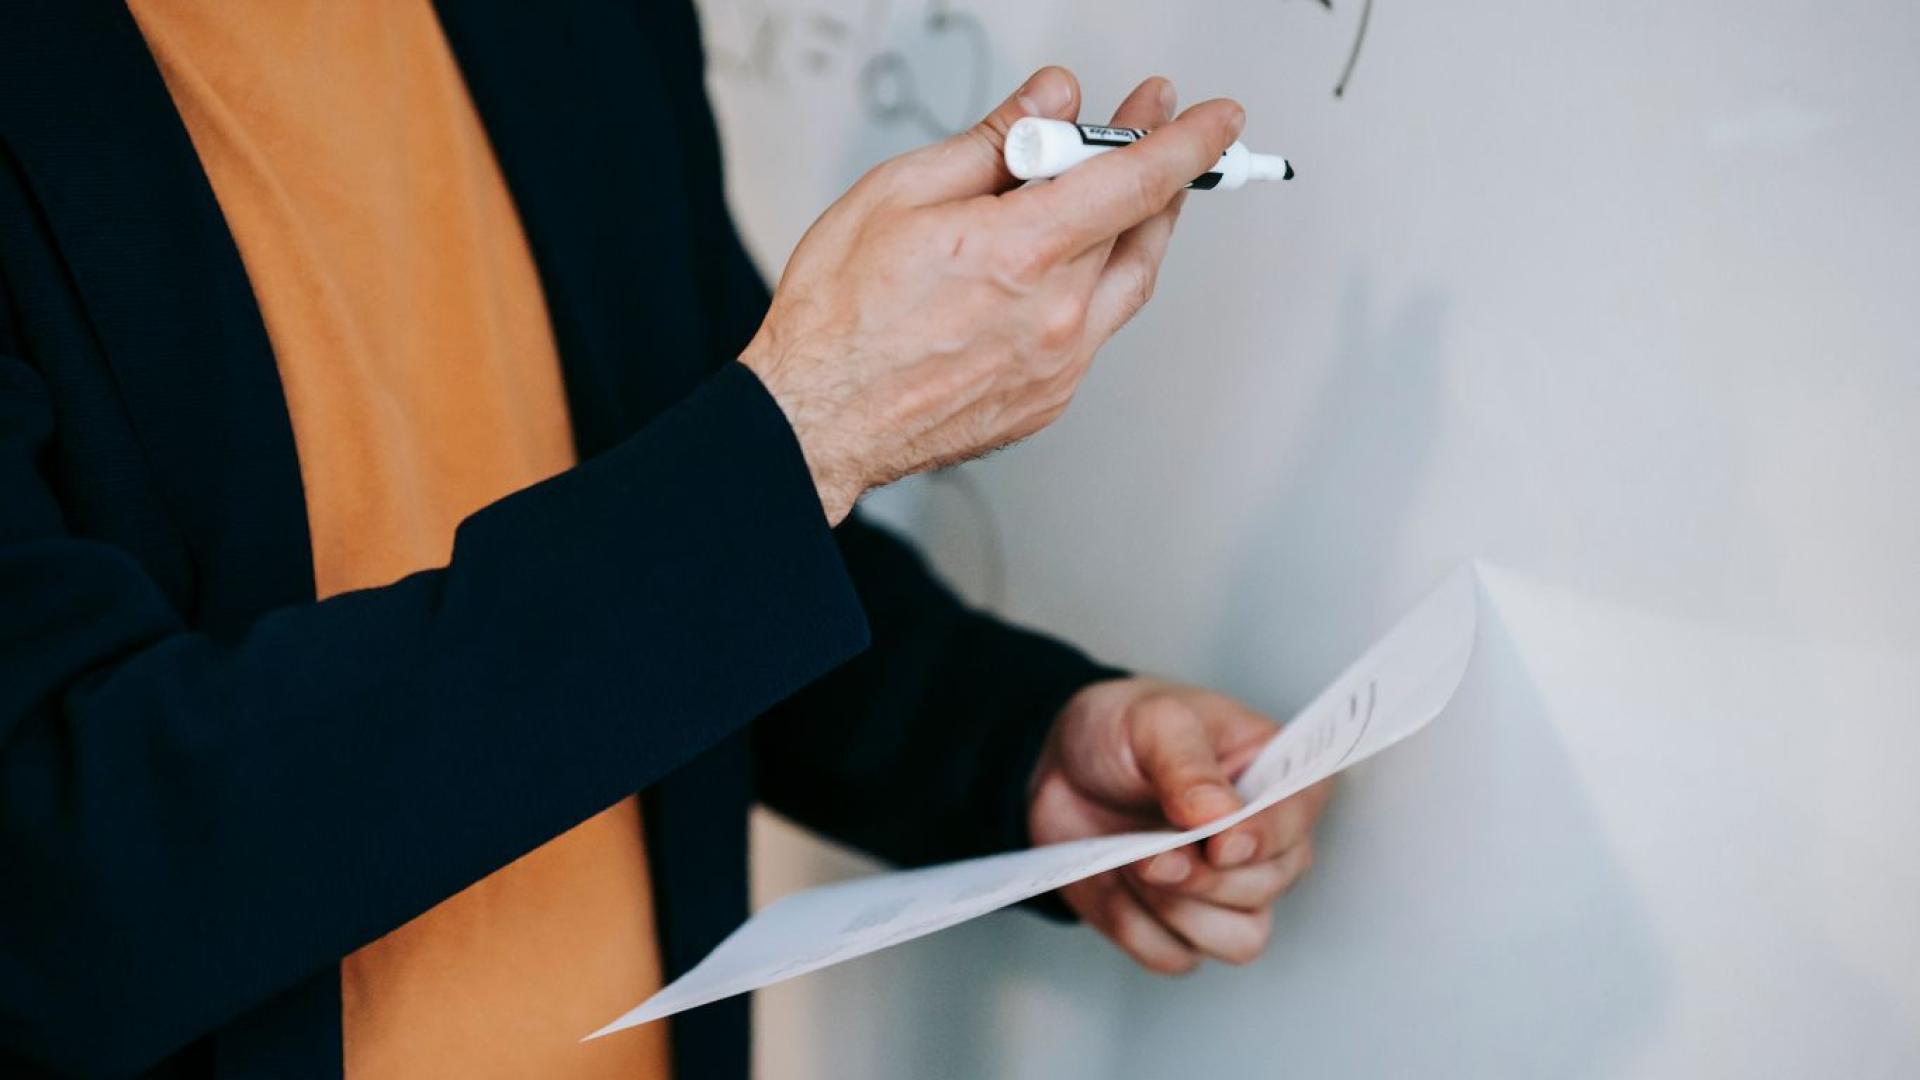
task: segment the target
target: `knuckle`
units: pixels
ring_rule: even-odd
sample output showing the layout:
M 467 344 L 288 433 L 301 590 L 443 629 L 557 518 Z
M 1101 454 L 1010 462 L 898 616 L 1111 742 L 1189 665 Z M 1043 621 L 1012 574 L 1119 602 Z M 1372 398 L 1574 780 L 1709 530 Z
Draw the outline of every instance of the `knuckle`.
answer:
M 1194 722 L 1197 717 L 1189 705 L 1170 695 L 1155 694 L 1145 698 L 1135 706 L 1135 719 L 1147 732 L 1158 735 L 1167 733 Z
M 1115 927 L 1115 941 L 1126 951 L 1144 965 L 1157 970 L 1168 959 L 1160 949 L 1156 948 L 1157 944 L 1141 922 L 1136 919 L 1130 919 Z
M 1135 268 L 1128 282 L 1127 300 L 1130 312 L 1137 312 L 1146 306 L 1152 299 L 1155 293 L 1157 284 L 1157 266 L 1140 266 Z
M 1123 902 L 1115 912 L 1109 932 L 1114 942 L 1148 970 L 1163 974 L 1180 974 L 1191 970 L 1197 959 L 1180 949 L 1157 932 L 1150 916 L 1126 899 L 1125 893 L 1120 895 Z
M 899 159 L 887 159 L 869 168 L 854 184 L 852 190 L 866 197 L 875 198 L 883 198 L 893 187 L 903 167 Z
M 1279 869 L 1270 887 L 1264 890 L 1267 902 L 1272 902 L 1280 899 L 1297 885 L 1310 867 L 1311 858 L 1304 860 L 1297 856 L 1292 856 L 1278 864 Z
M 1085 329 L 1087 314 L 1085 306 L 1078 298 L 1069 296 L 1050 301 L 1041 317 L 1038 332 L 1040 345 L 1048 351 L 1056 353 L 1067 349 L 1079 341 Z
M 1029 388 L 1026 405 L 1015 437 L 1024 437 L 1045 428 L 1059 418 L 1070 406 L 1081 379 L 1087 369 L 1085 361 L 1069 349 L 1058 362 L 1058 370 L 1045 375 L 1037 384 Z M 1045 362 L 1037 358 L 1032 362 L 1043 367 Z
M 1021 286 L 1030 286 L 1041 280 L 1057 261 L 1057 243 L 1045 232 L 1020 238 L 1002 246 L 999 262 L 1000 271 L 1008 279 Z
M 1087 350 L 1077 347 L 1077 343 L 1072 347 L 1065 348 L 1061 351 L 1059 368 L 1048 381 L 1046 391 L 1050 401 L 1058 404 L 1063 408 L 1072 399 L 1089 368 L 1091 353 Z
M 1132 174 L 1130 194 L 1133 208 L 1139 216 L 1144 217 L 1156 210 L 1168 199 L 1163 182 L 1155 172 L 1145 169 L 1139 169 Z
M 1157 268 L 1137 263 L 1114 271 L 1119 275 L 1118 286 L 1118 318 L 1109 331 L 1116 330 L 1134 317 L 1152 300 L 1156 286 Z
M 1076 254 L 1084 240 L 1074 221 L 1075 216 L 1062 201 L 1067 193 L 1059 191 L 1048 191 L 1041 197 L 1025 203 L 1014 218 L 1019 224 L 1019 237 L 1030 248 L 1023 264 L 1028 272 L 1037 276 L 1050 271 Z
M 1070 396 L 1045 405 L 1034 413 L 1028 423 L 1024 425 L 1019 437 L 1024 437 L 1035 433 L 1051 425 L 1065 412 L 1070 403 Z
M 1191 971 L 1197 964 L 1199 958 L 1185 948 L 1158 938 L 1143 927 L 1138 931 L 1136 939 L 1122 945 L 1143 967 L 1156 973 L 1166 975 L 1180 975 Z
M 1252 964 L 1264 951 L 1271 936 L 1271 915 L 1265 911 L 1240 919 L 1241 924 L 1230 941 L 1225 944 L 1220 953 L 1221 959 L 1236 965 Z
M 1250 898 L 1255 905 L 1270 904 L 1284 895 L 1294 878 L 1294 874 L 1284 865 L 1277 861 L 1268 864 Z
M 959 139 L 967 144 L 969 151 L 988 159 L 997 159 L 1003 153 L 1007 132 L 1012 124 L 997 112 L 975 125 L 966 129 L 960 134 Z
M 1144 960 L 1153 954 L 1150 941 L 1143 925 L 1133 917 L 1125 917 L 1116 922 L 1113 927 L 1113 934 L 1117 942 L 1128 951 Z

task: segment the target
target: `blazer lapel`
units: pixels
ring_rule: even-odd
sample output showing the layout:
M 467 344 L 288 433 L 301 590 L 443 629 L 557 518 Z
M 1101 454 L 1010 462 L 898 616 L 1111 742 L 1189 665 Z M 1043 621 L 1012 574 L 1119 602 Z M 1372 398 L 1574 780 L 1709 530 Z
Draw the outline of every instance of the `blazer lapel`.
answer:
M 436 9 L 516 204 L 540 274 L 564 371 L 575 434 L 583 457 L 607 449 L 708 374 L 696 290 L 686 275 L 690 233 L 685 171 L 673 118 L 661 114 L 673 102 L 652 51 L 657 45 L 635 4 L 530 4 L 520 0 L 437 0 Z
M 273 354 L 243 265 L 198 157 L 134 20 L 119 0 L 25 4 L 0 40 L 0 129 L 49 220 L 168 504 L 198 566 L 250 566 L 256 573 L 202 575 L 193 619 L 211 632 L 237 631 L 263 610 L 313 596 L 310 546 L 295 443 Z M 438 11 L 522 218 L 545 291 L 564 370 L 577 442 L 584 457 L 611 446 L 707 374 L 706 346 L 685 264 L 692 246 L 688 214 L 662 211 L 690 204 L 676 119 L 658 114 L 674 100 L 655 63 L 651 29 L 629 5 L 529 5 L 513 0 L 440 0 Z
M 69 0 L 13 6 L 0 42 L 0 131 L 24 172 L 81 296 L 161 491 L 198 566 L 247 567 L 251 572 L 199 573 L 193 621 L 213 633 L 236 632 L 265 609 L 313 596 L 310 546 L 297 455 L 273 354 L 240 258 L 184 126 L 134 21 L 121 2 Z
M 565 373 L 575 431 L 583 456 L 605 449 L 680 397 L 711 372 L 696 281 L 690 279 L 692 198 L 680 124 L 705 120 L 671 115 L 678 102 L 662 72 L 657 26 L 640 20 L 641 4 L 532 5 L 519 0 L 437 0 L 440 17 L 517 205 L 541 276 Z M 655 894 L 656 929 L 668 978 L 684 973 L 735 927 L 746 912 L 745 815 L 752 796 L 748 736 L 737 734 L 645 792 L 644 819 Z M 740 998 L 676 1018 L 673 1048 L 677 1076 L 746 1075 L 746 1001 Z M 675 57 L 681 63 L 697 69 L 698 57 Z

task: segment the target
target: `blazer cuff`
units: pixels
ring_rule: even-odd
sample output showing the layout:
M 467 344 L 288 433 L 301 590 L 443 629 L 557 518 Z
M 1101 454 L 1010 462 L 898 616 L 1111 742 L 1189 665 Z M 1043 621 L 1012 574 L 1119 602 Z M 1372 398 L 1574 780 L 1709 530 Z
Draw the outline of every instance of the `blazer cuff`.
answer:
M 1022 850 L 1033 846 L 1028 814 L 1031 778 L 1054 724 L 1069 700 L 1083 688 L 1096 682 L 1127 677 L 1132 673 L 1093 661 L 1075 649 L 1053 639 L 1020 633 L 1031 640 L 1003 654 L 1007 678 L 1024 686 L 1021 714 L 1031 719 L 1015 728 L 1002 760 L 1008 761 L 1010 774 L 1002 778 L 992 812 L 994 846 L 1001 850 Z M 1060 899 L 1057 890 L 1026 900 L 1021 906 L 1055 921 L 1073 921 L 1077 918 Z

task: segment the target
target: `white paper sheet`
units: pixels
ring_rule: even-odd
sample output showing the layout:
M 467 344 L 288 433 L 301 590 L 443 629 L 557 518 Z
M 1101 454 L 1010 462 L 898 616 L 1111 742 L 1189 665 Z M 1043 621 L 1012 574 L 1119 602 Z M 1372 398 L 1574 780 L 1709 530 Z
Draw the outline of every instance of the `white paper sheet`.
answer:
M 1152 831 L 1088 839 L 838 883 L 786 896 L 753 916 L 698 965 L 640 1005 L 586 1038 L 596 1038 L 791 978 L 929 934 L 1095 874 L 1210 836 L 1416 732 L 1442 710 L 1465 672 L 1474 642 L 1477 588 L 1471 566 L 1455 572 L 1280 731 L 1242 775 L 1237 785 L 1248 802 L 1241 811 L 1187 832 Z

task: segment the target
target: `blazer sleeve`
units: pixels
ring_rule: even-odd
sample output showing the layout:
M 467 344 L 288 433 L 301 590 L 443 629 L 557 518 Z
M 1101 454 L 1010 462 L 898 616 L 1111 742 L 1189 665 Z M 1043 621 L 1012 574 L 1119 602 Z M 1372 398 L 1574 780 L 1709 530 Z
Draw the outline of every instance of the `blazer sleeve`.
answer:
M 768 804 L 808 826 L 900 865 L 920 865 L 1027 846 L 1027 782 L 1055 718 L 1070 696 L 1092 681 L 1121 675 L 1062 643 L 967 607 L 933 576 L 915 551 L 882 529 L 850 518 L 836 537 L 872 624 L 873 648 L 761 718 L 754 726 L 757 791 Z
M 68 532 L 54 486 L 39 467 L 54 429 L 48 392 L 36 370 L 21 358 L 0 355 L 0 1054 L 67 1074 L 135 1072 L 669 771 L 857 652 L 868 639 L 863 615 L 786 420 L 749 371 L 731 364 L 616 449 L 476 513 L 459 528 L 450 565 L 396 583 L 268 613 L 235 642 L 199 635 L 124 550 Z
M 1026 846 L 1025 785 L 1057 711 L 1080 686 L 1121 673 L 1096 664 L 1066 645 L 969 609 L 938 581 L 909 546 L 854 515 L 836 531 L 838 546 L 871 623 L 872 649 L 755 722 L 756 790 L 771 806 L 814 828 L 899 864 L 921 864 Z M 676 111 L 683 151 L 698 183 L 691 184 L 703 255 L 696 268 L 718 363 L 744 349 L 766 314 L 770 294 L 742 244 L 725 205 L 720 147 L 702 74 L 699 28 L 692 4 L 681 1 L 648 7 L 659 23 L 665 77 L 686 107 Z

